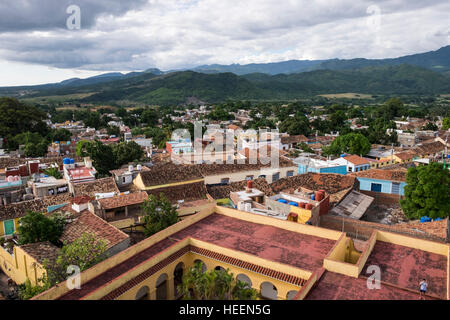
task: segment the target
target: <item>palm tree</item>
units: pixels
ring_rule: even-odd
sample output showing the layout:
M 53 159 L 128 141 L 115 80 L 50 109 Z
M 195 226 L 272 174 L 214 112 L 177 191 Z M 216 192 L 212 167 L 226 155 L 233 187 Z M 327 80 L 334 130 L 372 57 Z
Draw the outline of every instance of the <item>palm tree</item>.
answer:
M 249 286 L 247 283 L 235 279 L 233 274 L 229 272 L 229 269 L 225 270 L 213 270 L 202 272 L 202 263 L 196 263 L 183 277 L 183 281 L 178 287 L 178 291 L 183 293 L 183 300 L 256 300 L 258 296 L 257 291 Z

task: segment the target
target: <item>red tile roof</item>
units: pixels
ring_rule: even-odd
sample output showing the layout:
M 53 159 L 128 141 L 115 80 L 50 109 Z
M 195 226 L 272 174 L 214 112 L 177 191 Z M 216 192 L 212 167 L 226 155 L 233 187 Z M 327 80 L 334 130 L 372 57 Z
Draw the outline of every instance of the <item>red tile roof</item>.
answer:
M 67 206 L 61 210 L 65 209 L 72 212 L 75 221 L 69 223 L 65 228 L 60 240 L 64 243 L 71 243 L 82 236 L 85 233 L 95 234 L 100 239 L 104 239 L 108 249 L 116 245 L 130 237 L 120 230 L 105 221 L 88 210 L 85 210 L 78 214 L 73 212 Z
M 91 197 L 95 197 L 95 194 L 98 193 L 119 192 L 117 186 L 113 177 L 98 179 L 94 181 L 85 183 L 75 184 L 74 189 L 75 196 L 86 195 Z
M 102 199 L 98 200 L 102 207 L 107 210 L 110 209 L 120 208 L 122 207 L 140 204 L 144 202 L 144 201 L 148 199 L 148 194 L 145 192 L 139 192 L 135 193 L 131 193 L 127 195 L 121 195 L 109 198 Z
M 360 157 L 356 155 L 352 155 L 344 157 L 344 159 L 351 163 L 355 165 L 364 165 L 369 164 L 369 161 L 366 159 Z
M 368 170 L 355 173 L 350 174 L 361 178 L 365 178 L 381 180 L 390 181 L 404 182 L 406 181 L 406 177 L 407 171 L 403 170 L 389 170 L 375 169 L 372 169 Z
M 50 264 L 55 262 L 60 251 L 58 247 L 49 242 L 41 242 L 39 243 L 33 243 L 20 246 L 20 248 L 26 252 L 38 262 L 42 265 L 46 259 L 47 259 Z

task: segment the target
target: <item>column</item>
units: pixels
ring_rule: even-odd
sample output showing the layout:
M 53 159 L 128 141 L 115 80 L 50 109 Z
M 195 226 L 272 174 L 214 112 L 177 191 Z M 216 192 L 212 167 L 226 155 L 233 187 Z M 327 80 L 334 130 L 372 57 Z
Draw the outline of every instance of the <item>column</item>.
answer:
M 174 282 L 174 278 L 173 275 L 170 275 L 167 280 L 167 300 L 174 300 L 175 298 Z

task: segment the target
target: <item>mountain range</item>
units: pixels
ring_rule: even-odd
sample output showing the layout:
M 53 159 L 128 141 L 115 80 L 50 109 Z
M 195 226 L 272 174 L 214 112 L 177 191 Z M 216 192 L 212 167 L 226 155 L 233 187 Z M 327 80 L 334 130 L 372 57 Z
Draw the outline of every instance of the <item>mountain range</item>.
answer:
M 165 72 L 158 69 L 150 69 L 143 72 L 119 73 L 108 73 L 85 79 L 69 79 L 58 83 L 35 86 L 10 87 L 0 88 L 0 95 L 7 95 L 23 97 L 33 97 L 78 94 L 84 95 L 76 101 L 94 103 L 112 103 L 124 101 L 146 104 L 179 104 L 193 98 L 212 103 L 223 101 L 227 99 L 274 100 L 295 99 L 307 95 L 354 92 L 372 94 L 435 94 L 450 93 L 450 45 L 435 51 L 392 59 L 368 59 L 300 61 L 296 60 L 275 63 L 240 65 L 217 65 L 201 66 L 188 70 Z

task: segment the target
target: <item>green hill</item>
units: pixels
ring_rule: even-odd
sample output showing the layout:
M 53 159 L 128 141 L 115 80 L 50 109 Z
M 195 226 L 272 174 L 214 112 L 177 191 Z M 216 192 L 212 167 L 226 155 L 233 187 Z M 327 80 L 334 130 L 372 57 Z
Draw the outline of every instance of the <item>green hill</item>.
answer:
M 282 100 L 295 99 L 311 95 L 356 92 L 366 94 L 441 94 L 450 93 L 450 78 L 443 73 L 439 73 L 420 67 L 403 64 L 404 65 L 368 67 L 355 70 L 321 70 L 292 74 L 271 75 L 256 73 L 240 76 L 230 73 L 207 74 L 188 71 L 159 75 L 150 73 L 146 73 L 113 81 L 74 87 L 27 87 L 28 92 L 22 97 L 57 96 L 75 94 L 85 94 L 77 101 L 88 103 L 112 103 L 120 101 L 127 101 L 146 104 L 171 105 L 183 103 L 192 98 L 211 103 L 221 102 L 228 99 L 237 100 Z

